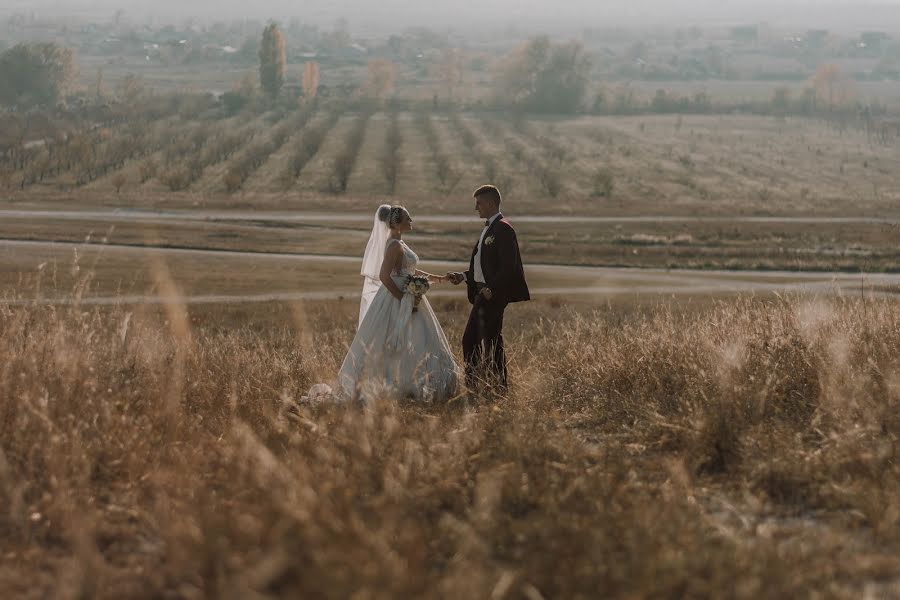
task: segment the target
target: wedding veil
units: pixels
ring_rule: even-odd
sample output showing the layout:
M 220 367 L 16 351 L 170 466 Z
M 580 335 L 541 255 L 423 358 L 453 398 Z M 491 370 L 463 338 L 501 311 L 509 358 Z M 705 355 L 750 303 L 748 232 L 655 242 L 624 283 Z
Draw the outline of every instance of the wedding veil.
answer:
M 389 219 L 390 205 L 385 204 L 380 206 L 376 212 L 372 231 L 363 258 L 361 272 L 363 278 L 363 287 L 360 305 L 359 324 L 361 324 L 371 303 L 382 284 L 380 280 L 380 271 L 384 258 L 385 250 L 390 234 Z

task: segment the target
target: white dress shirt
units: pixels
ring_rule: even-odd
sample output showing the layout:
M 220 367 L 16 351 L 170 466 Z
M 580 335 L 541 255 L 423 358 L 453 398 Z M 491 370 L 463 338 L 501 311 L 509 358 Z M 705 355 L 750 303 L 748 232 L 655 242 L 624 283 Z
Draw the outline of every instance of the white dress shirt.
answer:
M 486 283 L 481 264 L 481 256 L 484 239 L 490 227 L 497 219 L 502 217 L 502 213 L 498 212 L 487 220 L 488 224 L 485 226 L 480 238 L 474 261 L 474 278 L 475 282 L 484 284 Z

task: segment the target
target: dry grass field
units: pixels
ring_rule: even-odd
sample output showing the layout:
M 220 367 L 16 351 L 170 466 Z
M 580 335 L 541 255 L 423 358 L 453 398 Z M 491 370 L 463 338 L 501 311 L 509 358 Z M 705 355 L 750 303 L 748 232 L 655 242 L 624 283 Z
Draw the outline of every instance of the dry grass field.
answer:
M 185 307 L 163 273 L 157 283 L 175 302 L 161 307 L 120 308 L 4 306 L 0 310 L 0 387 L 5 400 L 0 409 L 0 526 L 4 539 L 0 586 L 4 597 L 192 598 L 365 597 L 783 597 L 895 597 L 900 591 L 898 476 L 900 313 L 896 302 L 795 298 L 726 302 L 611 304 L 603 308 L 559 309 L 540 301 L 511 310 L 507 325 L 514 386 L 508 398 L 417 407 L 385 399 L 364 408 L 296 403 L 309 385 L 332 378 L 354 331 L 355 302 Z M 443 305 L 438 311 L 456 348 L 465 314 L 463 305 Z

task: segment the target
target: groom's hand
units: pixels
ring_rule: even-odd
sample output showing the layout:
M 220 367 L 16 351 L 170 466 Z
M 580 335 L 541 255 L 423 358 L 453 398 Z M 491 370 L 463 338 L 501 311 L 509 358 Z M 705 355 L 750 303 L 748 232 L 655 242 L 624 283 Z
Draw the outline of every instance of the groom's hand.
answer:
M 484 297 L 485 299 L 489 301 L 493 298 L 493 294 L 489 287 L 485 287 L 481 289 L 481 293 Z

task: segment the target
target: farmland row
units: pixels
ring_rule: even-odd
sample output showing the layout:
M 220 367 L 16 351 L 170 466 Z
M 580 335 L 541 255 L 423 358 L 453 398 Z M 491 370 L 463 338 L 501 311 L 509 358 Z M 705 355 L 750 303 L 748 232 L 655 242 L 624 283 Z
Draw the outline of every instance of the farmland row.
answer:
M 558 178 L 542 155 L 555 149 L 530 129 L 519 132 L 506 121 L 484 119 L 480 122 L 457 114 L 447 119 L 424 113 L 346 113 L 340 106 L 321 111 L 306 109 L 257 115 L 247 113 L 219 121 L 190 120 L 174 117 L 152 124 L 137 123 L 73 138 L 68 143 L 43 149 L 44 159 L 32 157 L 16 165 L 24 174 L 21 186 L 43 183 L 59 186 L 89 186 L 93 189 L 145 188 L 156 191 L 234 192 L 239 190 L 277 193 L 294 189 L 320 192 L 387 195 L 417 193 L 452 194 L 462 181 L 467 187 L 485 179 L 512 186 L 537 175 L 545 191 L 556 196 Z
M 671 117 L 589 118 L 560 121 L 506 119 L 484 114 L 349 110 L 346 106 L 332 105 L 320 108 L 237 115 L 222 121 L 173 115 L 145 124 L 131 123 L 71 136 L 67 141 L 34 149 L 31 158 L 7 157 L 0 188 L 83 189 L 93 192 L 140 191 L 161 198 L 179 189 L 210 196 L 259 195 L 349 209 L 378 197 L 422 205 L 437 203 L 447 196 L 458 197 L 480 183 L 493 181 L 507 194 L 532 207 L 551 200 L 561 211 L 602 211 L 607 207 L 660 214 L 691 206 L 712 205 L 739 213 L 745 208 L 839 213 L 844 205 L 874 211 L 900 200 L 893 181 L 893 165 L 900 156 L 900 150 L 868 143 L 864 134 L 825 130 L 808 121 L 753 118 Z
M 28 131 L 3 131 L 4 137 L 19 140 L 0 151 L 0 187 L 8 188 L 14 185 L 20 189 L 50 181 L 67 186 L 83 186 L 123 166 L 126 161 L 149 154 L 162 147 L 178 128 L 202 118 L 202 114 L 208 107 L 208 100 L 201 96 L 187 96 L 164 98 L 150 98 L 130 104 L 126 108 L 124 104 L 104 107 L 81 114 L 68 124 L 58 123 L 53 135 L 47 130 L 52 124 L 46 123 L 42 134 L 32 140 Z M 11 121 L 5 125 L 15 129 L 15 122 Z

